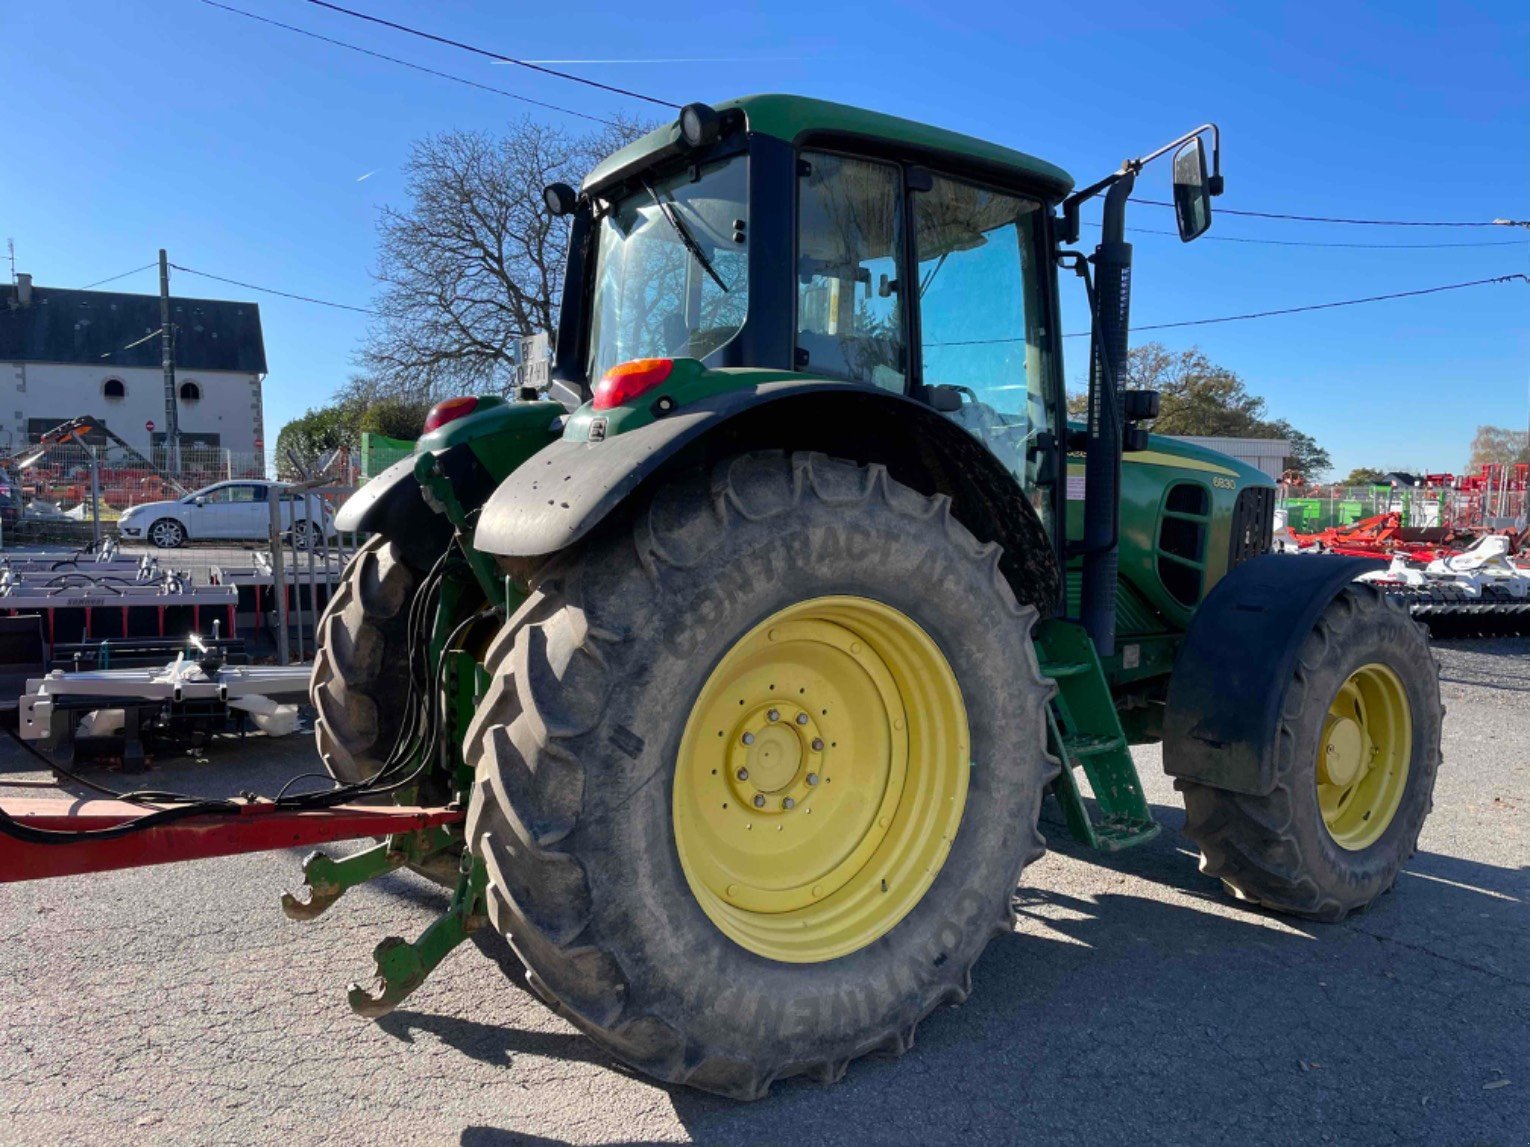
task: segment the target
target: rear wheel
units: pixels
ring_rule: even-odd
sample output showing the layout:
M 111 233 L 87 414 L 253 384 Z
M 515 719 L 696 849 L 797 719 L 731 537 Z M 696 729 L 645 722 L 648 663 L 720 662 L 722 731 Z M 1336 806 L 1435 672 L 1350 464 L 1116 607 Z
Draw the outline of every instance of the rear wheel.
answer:
M 526 965 L 535 990 L 615 1055 L 656 1077 L 746 1099 L 763 1095 L 773 1080 L 804 1072 L 831 1082 L 860 1054 L 907 1050 L 917 1023 L 939 1004 L 966 998 L 971 967 L 991 937 L 1013 927 L 1012 896 L 1022 867 L 1042 851 L 1036 824 L 1040 795 L 1056 769 L 1044 751 L 1047 684 L 1039 675 L 1029 634 L 1036 612 L 1020 607 L 998 568 L 998 547 L 979 543 L 951 517 L 948 499 L 924 497 L 892 481 L 883 470 L 813 456 L 743 456 L 663 488 L 629 526 L 614 527 L 553 563 L 489 652 L 493 683 L 467 738 L 478 781 L 469 812 L 469 842 L 488 864 L 490 915 Z
M 318 750 L 327 771 L 339 782 L 353 784 L 373 777 L 386 764 L 409 717 L 409 610 L 422 576 L 404 561 L 396 545 L 379 535 L 367 542 L 351 560 L 320 621 L 309 695 L 316 712 L 315 731 Z M 432 855 L 412 868 L 437 883 L 453 888 L 457 882 L 459 848 Z M 382 795 L 370 799 L 375 802 L 391 799 Z M 421 799 L 445 799 L 437 793 Z
M 300 551 L 305 551 L 311 547 L 319 546 L 322 542 L 322 537 L 320 529 L 316 524 L 305 520 L 298 520 L 292 527 L 291 535 L 293 549 Z
M 1422 825 L 1432 806 L 1432 791 L 1439 762 L 1442 715 L 1437 670 L 1422 627 L 1412 621 L 1403 606 L 1366 586 L 1348 586 L 1330 603 L 1310 634 L 1300 635 L 1301 646 L 1275 734 L 1275 786 L 1268 795 L 1250 796 L 1183 781 L 1189 836 L 1201 847 L 1201 871 L 1217 876 L 1235 897 L 1294 914 L 1336 922 L 1391 888 L 1401 867 L 1414 852 Z
M 404 562 L 396 546 L 380 535 L 369 540 L 351 560 L 319 623 L 316 655 L 310 682 L 310 700 L 317 712 L 315 727 L 319 753 L 331 775 L 345 783 L 361 782 L 378 772 L 390 754 L 407 719 L 409 660 L 408 608 L 420 579 L 418 572 Z

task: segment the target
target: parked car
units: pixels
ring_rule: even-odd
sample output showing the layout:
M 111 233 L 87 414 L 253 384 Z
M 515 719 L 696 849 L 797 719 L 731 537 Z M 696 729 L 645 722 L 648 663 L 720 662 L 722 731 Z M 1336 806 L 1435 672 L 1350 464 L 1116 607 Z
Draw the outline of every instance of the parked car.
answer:
M 133 506 L 123 512 L 118 523 L 119 536 L 125 541 L 147 540 L 160 548 L 176 548 L 190 541 L 213 540 L 258 540 L 270 537 L 269 491 L 273 487 L 286 491 L 286 484 L 248 480 L 217 483 L 177 500 L 156 501 Z M 283 531 L 290 533 L 294 547 L 301 549 L 334 535 L 333 514 L 325 499 L 318 495 L 311 495 L 314 521 L 309 519 L 303 494 L 283 494 L 279 503 Z

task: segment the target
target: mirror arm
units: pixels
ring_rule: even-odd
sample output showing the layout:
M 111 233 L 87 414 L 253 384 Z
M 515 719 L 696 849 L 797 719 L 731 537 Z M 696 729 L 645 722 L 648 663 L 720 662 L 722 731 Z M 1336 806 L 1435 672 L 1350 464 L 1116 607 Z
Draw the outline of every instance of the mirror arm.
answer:
M 1117 171 L 1096 182 L 1069 195 L 1063 202 L 1063 226 L 1060 241 L 1066 243 L 1077 243 L 1079 233 L 1079 211 L 1082 203 L 1104 191 L 1129 174 L 1135 176 L 1149 163 L 1174 149 L 1207 132 L 1212 134 L 1212 172 L 1208 179 L 1208 191 L 1214 197 L 1223 193 L 1224 181 L 1220 171 L 1220 129 L 1214 122 L 1208 122 L 1179 137 L 1167 144 L 1139 158 L 1126 160 Z

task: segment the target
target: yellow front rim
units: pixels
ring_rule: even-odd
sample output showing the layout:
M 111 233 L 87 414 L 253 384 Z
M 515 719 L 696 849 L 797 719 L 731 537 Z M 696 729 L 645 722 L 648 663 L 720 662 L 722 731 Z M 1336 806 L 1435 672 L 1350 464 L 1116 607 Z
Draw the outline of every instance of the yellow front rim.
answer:
M 952 846 L 965 808 L 970 766 L 970 743 L 966 713 L 957 679 L 938 647 L 917 623 L 891 606 L 860 597 L 834 596 L 803 601 L 764 620 L 731 647 L 705 683 L 686 723 L 676 767 L 673 813 L 676 846 L 690 889 L 707 915 L 728 937 L 753 953 L 785 962 L 822 962 L 861 949 L 888 932 L 913 909 L 933 882 Z
M 1355 671 L 1341 687 L 1327 710 L 1318 748 L 1316 775 L 1318 799 L 1326 829 L 1338 845 L 1351 851 L 1362 850 L 1375 842 L 1387 828 L 1401 805 L 1413 752 L 1411 714 L 1406 693 L 1398 676 L 1386 666 L 1374 662 Z

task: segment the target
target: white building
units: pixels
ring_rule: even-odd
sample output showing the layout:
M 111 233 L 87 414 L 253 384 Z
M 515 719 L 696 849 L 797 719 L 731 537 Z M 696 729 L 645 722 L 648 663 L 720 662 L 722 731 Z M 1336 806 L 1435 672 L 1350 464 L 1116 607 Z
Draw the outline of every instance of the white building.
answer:
M 1280 480 L 1283 470 L 1283 462 L 1291 450 L 1288 440 L 1224 437 L 1174 436 L 1169 437 L 1219 452 L 1260 470 L 1272 479 Z
M 0 286 L 0 450 L 17 448 L 70 418 L 91 414 L 145 455 L 163 443 L 167 419 L 158 295 L 34 287 L 29 275 L 19 275 L 15 285 Z M 182 445 L 219 448 L 241 456 L 264 451 L 262 387 L 267 367 L 257 304 L 172 297 L 170 302 L 174 339 L 176 406 Z

